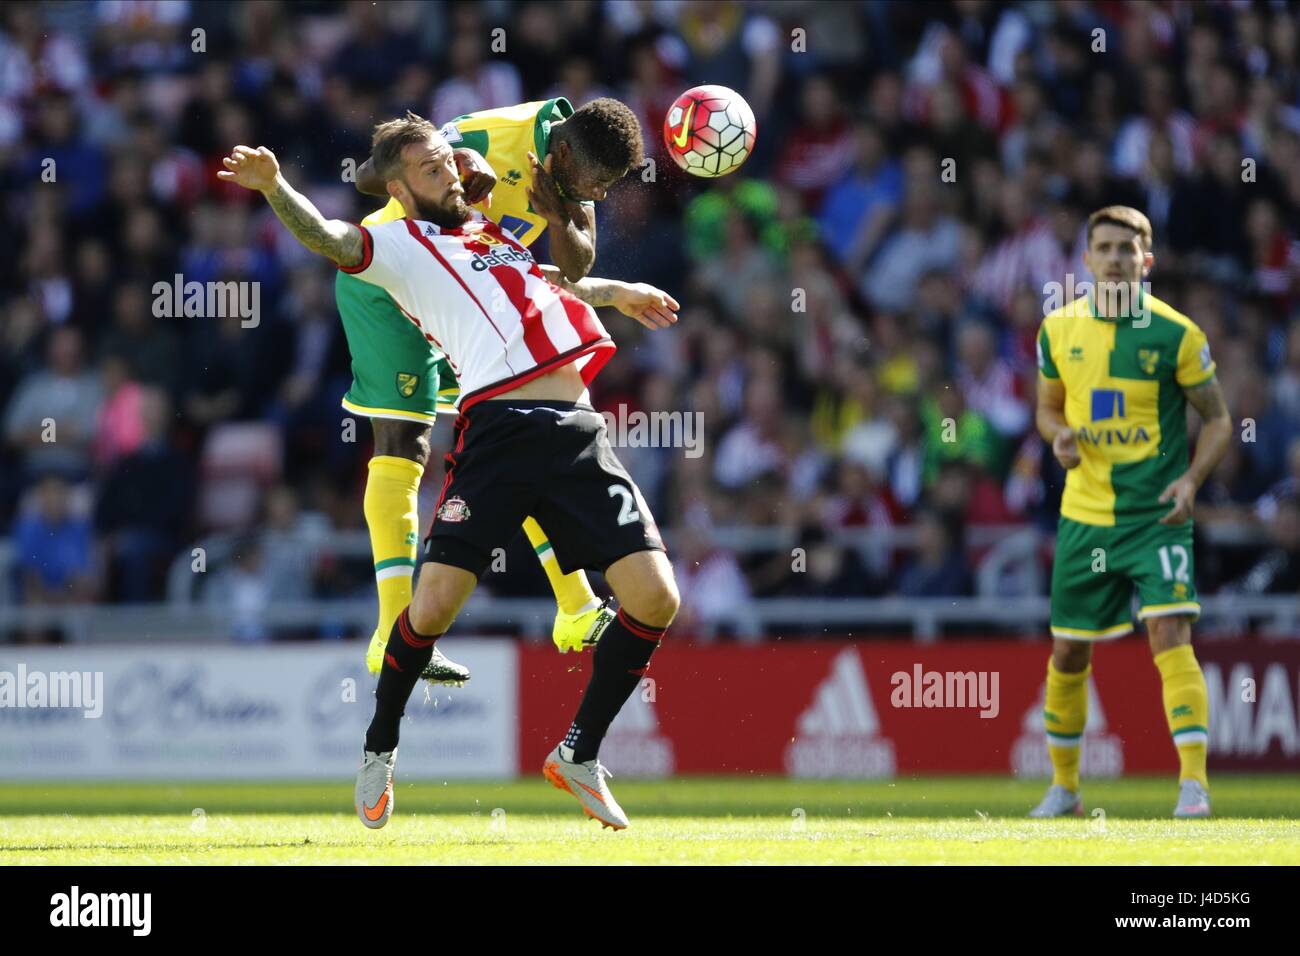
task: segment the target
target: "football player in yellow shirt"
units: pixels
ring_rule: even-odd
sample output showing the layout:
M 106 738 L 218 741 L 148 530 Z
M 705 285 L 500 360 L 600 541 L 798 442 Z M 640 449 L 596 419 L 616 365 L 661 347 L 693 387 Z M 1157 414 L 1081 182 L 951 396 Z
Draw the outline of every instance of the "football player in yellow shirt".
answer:
M 598 99 L 577 110 L 563 97 L 468 114 L 445 123 L 440 132 L 453 147 L 468 201 L 527 246 L 547 231 L 551 258 L 569 282 L 587 276 L 595 260 L 596 227 L 593 204 L 631 169 L 642 164 L 642 132 L 633 111 L 614 99 Z M 379 594 L 379 620 L 367 653 L 368 669 L 377 674 L 393 623 L 410 600 L 418 537 L 417 490 L 430 453 L 430 432 L 437 410 L 453 410 L 459 387 L 446 359 L 405 320 L 384 291 L 340 271 L 336 280 L 336 298 L 352 358 L 354 382 L 341 403 L 346 410 L 371 419 L 375 441 L 364 499 Z M 556 594 L 558 609 L 552 637 L 562 652 L 593 645 L 614 613 L 597 599 L 583 571 L 563 574 L 542 528 L 530 517 L 523 526 Z M 363 225 L 396 220 L 407 214 L 367 161 L 358 169 L 357 190 L 389 199 L 387 205 L 364 219 Z M 428 680 L 458 682 L 468 678 L 468 670 L 436 653 L 424 675 Z
M 1088 221 L 1085 260 L 1097 289 L 1047 314 L 1040 329 L 1037 427 L 1068 474 L 1061 507 L 1051 585 L 1052 654 L 1049 659 L 1044 718 L 1054 780 L 1031 817 L 1049 817 L 1081 813 L 1078 758 L 1085 728 L 1093 643 L 1130 634 L 1133 592 L 1139 596 L 1138 621 L 1145 621 L 1150 649 L 1162 679 L 1164 714 L 1181 764 L 1175 817 L 1210 816 L 1206 769 L 1209 713 L 1206 684 L 1191 645 L 1191 625 L 1201 610 L 1194 583 L 1192 513 L 1196 492 L 1226 451 L 1233 429 L 1206 337 L 1192 320 L 1145 291 L 1139 283 L 1153 265 L 1151 226 L 1146 216 L 1131 207 L 1114 206 L 1095 211 Z M 1185 406 L 1192 405 L 1203 419 L 1194 457 L 1190 459 Z

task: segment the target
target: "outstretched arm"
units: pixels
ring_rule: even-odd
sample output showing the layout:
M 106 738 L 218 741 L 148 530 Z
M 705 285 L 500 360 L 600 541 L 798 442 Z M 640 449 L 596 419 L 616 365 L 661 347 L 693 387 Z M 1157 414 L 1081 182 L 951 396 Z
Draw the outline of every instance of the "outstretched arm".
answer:
M 575 281 L 567 280 L 557 266 L 541 265 L 540 269 L 547 280 L 564 289 L 594 307 L 613 307 L 648 328 L 667 328 L 677 322 L 680 305 L 671 295 L 645 283 L 629 283 L 618 280 L 588 277 Z
M 263 146 L 255 149 L 240 145 L 222 161 L 226 169 L 218 172 L 218 178 L 261 193 L 281 221 L 306 248 L 328 258 L 343 267 L 357 266 L 363 261 L 364 235 L 357 226 L 337 219 L 326 219 L 310 201 L 291 187 L 281 174 L 278 162 L 271 151 Z

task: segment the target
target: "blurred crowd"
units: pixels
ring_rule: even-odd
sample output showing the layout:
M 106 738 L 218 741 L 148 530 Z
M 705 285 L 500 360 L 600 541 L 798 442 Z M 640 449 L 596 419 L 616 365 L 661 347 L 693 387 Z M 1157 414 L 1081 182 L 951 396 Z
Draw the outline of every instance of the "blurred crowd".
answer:
M 1295 4 L 884 2 L 202 3 L 105 0 L 0 7 L 0 196 L 12 253 L 0 259 L 0 533 L 13 547 L 13 594 L 27 603 L 160 600 L 171 563 L 214 530 L 243 541 L 206 584 L 206 599 L 253 607 L 279 597 L 362 596 L 374 588 L 368 569 L 297 560 L 276 541 L 363 527 L 361 500 L 371 435 L 362 421 L 350 437 L 338 401 L 351 379 L 328 266 L 298 247 L 256 196 L 215 180 L 221 157 L 235 143 L 272 147 L 290 178 L 329 215 L 358 220 L 372 209 L 346 176 L 367 154 L 371 126 L 410 107 L 440 123 L 465 112 L 562 95 L 578 106 L 602 94 L 620 97 L 640 115 L 652 166 L 629 175 L 600 206 L 596 274 L 654 282 L 684 303 L 678 328 L 652 334 L 617 316 L 605 317 L 621 348 L 592 391 L 598 409 L 700 412 L 704 455 L 668 448 L 620 448 L 671 540 L 689 621 L 728 626 L 752 596 L 969 596 L 988 543 L 969 534 L 980 526 L 1054 526 L 1063 475 L 1034 429 L 1035 338 L 1050 285 L 1085 281 L 1083 224 L 1091 210 L 1116 202 L 1144 209 L 1155 227 L 1153 291 L 1206 330 L 1240 437 L 1199 497 L 1198 523 L 1247 533 L 1197 536 L 1201 592 L 1294 593 L 1300 585 L 1300 18 Z M 703 81 L 742 90 L 758 119 L 757 148 L 740 173 L 712 181 L 686 177 L 663 151 L 662 118 L 679 92 Z M 259 320 L 159 317 L 156 282 L 258 281 Z M 484 580 L 498 594 L 546 593 L 524 542 L 504 573 Z M 783 543 L 729 549 L 719 528 L 781 528 Z M 909 539 L 860 546 L 853 529 L 911 529 Z

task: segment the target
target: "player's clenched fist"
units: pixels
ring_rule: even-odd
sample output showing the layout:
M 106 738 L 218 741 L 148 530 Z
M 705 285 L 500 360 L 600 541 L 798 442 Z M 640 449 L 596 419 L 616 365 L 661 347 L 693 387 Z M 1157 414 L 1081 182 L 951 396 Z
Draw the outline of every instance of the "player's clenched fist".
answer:
M 491 208 L 491 193 L 497 182 L 497 178 L 493 169 L 483 156 L 476 151 L 468 148 L 458 148 L 453 151 L 453 155 L 461 182 L 465 191 L 464 201 L 471 206 L 485 201 L 485 208 Z
M 265 147 L 254 149 L 238 144 L 231 154 L 223 159 L 224 171 L 218 171 L 217 176 L 224 181 L 233 182 L 248 189 L 265 192 L 273 187 L 279 172 L 279 164 L 273 153 Z
M 1072 428 L 1066 427 L 1058 431 L 1053 441 L 1053 453 L 1064 469 L 1068 470 L 1078 466 L 1081 460 L 1077 445 L 1076 434 Z

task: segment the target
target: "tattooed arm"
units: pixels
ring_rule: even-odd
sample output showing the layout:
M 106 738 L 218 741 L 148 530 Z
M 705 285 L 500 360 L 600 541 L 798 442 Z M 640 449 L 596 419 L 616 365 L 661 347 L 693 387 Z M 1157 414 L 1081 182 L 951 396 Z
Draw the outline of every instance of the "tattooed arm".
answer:
M 1191 517 L 1196 492 L 1224 455 L 1232 436 L 1233 427 L 1221 386 L 1215 377 L 1205 382 L 1182 391 L 1186 399 L 1200 414 L 1202 423 L 1194 457 L 1186 472 L 1168 486 L 1159 498 L 1159 502 L 1174 501 L 1174 508 L 1159 521 L 1163 524 L 1179 524 Z
M 358 227 L 342 220 L 326 219 L 308 199 L 293 189 L 280 173 L 278 162 L 271 151 L 263 146 L 255 150 L 237 145 L 232 153 L 222 160 L 227 170 L 218 172 L 218 178 L 261 193 L 281 221 L 306 248 L 332 260 L 340 266 L 349 267 L 359 265 L 363 257 L 363 235 Z
M 681 307 L 670 295 L 646 283 L 629 283 L 618 280 L 588 277 L 573 281 L 566 279 L 559 267 L 541 264 L 540 269 L 547 280 L 594 307 L 613 307 L 648 328 L 665 328 L 677 322 L 676 310 Z
M 1222 458 L 1232 437 L 1233 426 L 1221 386 L 1216 377 L 1184 391 L 1185 398 L 1199 413 L 1203 422 L 1197 442 L 1194 459 L 1188 471 L 1199 487 Z
M 595 277 L 587 277 L 577 280 L 569 280 L 559 267 L 542 263 L 539 267 L 547 280 L 571 293 L 594 307 L 612 306 L 616 288 L 627 285 L 619 280 L 611 280 Z

